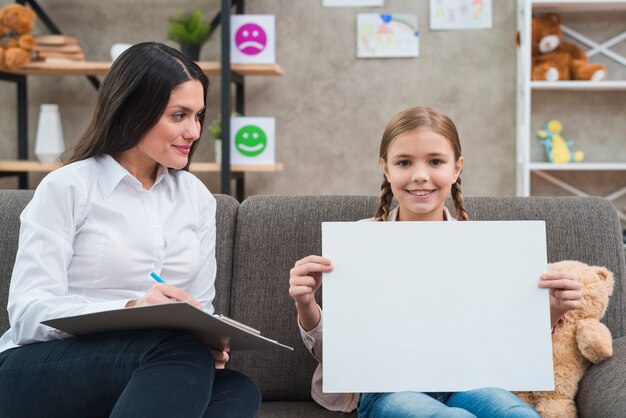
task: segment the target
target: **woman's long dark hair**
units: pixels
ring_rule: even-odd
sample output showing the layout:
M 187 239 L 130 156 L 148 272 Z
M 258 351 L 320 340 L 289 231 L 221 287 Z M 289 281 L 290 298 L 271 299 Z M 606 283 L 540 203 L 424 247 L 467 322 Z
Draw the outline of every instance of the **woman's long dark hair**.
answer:
M 197 64 L 177 50 L 157 42 L 145 42 L 134 45 L 128 49 L 115 60 L 103 81 L 97 95 L 96 104 L 89 123 L 79 138 L 68 163 L 106 154 L 112 155 L 133 148 L 158 121 L 164 112 L 173 90 L 182 83 L 191 80 L 197 80 L 201 82 L 204 92 L 203 96 L 205 105 L 210 81 Z M 194 141 L 189 158 L 189 163 L 198 142 Z

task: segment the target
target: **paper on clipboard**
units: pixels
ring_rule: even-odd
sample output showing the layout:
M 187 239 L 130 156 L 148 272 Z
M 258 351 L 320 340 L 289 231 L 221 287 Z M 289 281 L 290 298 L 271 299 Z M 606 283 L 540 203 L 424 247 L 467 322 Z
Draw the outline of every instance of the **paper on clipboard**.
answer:
M 246 350 L 285 349 L 293 351 L 293 348 L 263 336 L 256 330 L 229 318 L 211 315 L 184 302 L 172 303 L 129 308 L 92 313 L 43 321 L 42 324 L 55 328 L 72 335 L 81 335 L 120 331 L 157 329 L 168 329 L 186 331 L 194 334 L 202 341 L 214 350 Z

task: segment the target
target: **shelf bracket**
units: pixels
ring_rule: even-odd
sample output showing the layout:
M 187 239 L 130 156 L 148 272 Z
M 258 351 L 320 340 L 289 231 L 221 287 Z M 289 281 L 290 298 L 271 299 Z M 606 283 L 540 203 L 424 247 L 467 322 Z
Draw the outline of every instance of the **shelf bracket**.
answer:
M 38 4 L 36 0 L 17 0 L 17 3 L 24 5 L 28 4 L 35 12 L 39 18 L 49 31 L 53 34 L 61 35 L 62 33 L 59 28 L 48 15 L 42 7 Z M 95 89 L 98 90 L 100 85 L 100 82 L 98 78 L 94 76 L 86 76 L 86 77 Z
M 564 33 L 571 38 L 591 48 L 593 48 L 586 52 L 589 58 L 599 54 L 602 54 L 612 59 L 626 68 L 626 58 L 623 56 L 608 49 L 626 40 L 626 31 L 600 44 L 594 41 L 582 34 L 562 24 L 561 23 L 561 28 Z
M 592 196 L 554 176 L 541 170 L 533 170 L 532 173 L 542 178 L 552 184 L 574 195 L 582 197 L 589 197 Z M 626 195 L 626 187 L 623 188 L 606 196 L 601 196 L 614 203 L 618 199 L 624 195 Z M 615 210 L 616 209 L 618 216 L 622 221 L 626 222 L 626 213 L 620 210 L 616 206 Z

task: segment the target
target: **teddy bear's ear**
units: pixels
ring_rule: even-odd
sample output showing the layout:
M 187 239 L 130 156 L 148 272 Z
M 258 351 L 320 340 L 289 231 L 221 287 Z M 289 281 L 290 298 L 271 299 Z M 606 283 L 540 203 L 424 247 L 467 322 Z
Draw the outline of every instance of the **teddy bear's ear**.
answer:
M 552 21 L 552 23 L 559 25 L 560 23 L 560 17 L 558 14 L 554 13 L 548 13 L 547 16 L 550 21 Z
M 593 267 L 599 279 L 604 282 L 606 286 L 610 289 L 610 294 L 612 294 L 614 283 L 614 277 L 612 273 L 607 269 L 604 267 L 593 266 L 595 267 Z
M 25 10 L 25 12 L 29 20 L 35 20 L 36 18 L 37 17 L 35 12 L 30 8 L 26 7 Z

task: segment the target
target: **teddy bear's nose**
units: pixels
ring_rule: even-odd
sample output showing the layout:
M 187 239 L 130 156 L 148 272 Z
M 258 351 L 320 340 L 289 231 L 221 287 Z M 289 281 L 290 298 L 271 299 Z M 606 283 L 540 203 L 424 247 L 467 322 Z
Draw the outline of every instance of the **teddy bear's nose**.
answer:
M 556 49 L 559 45 L 559 38 L 553 35 L 549 35 L 542 38 L 539 44 L 539 48 L 542 53 L 545 53 L 550 52 Z

